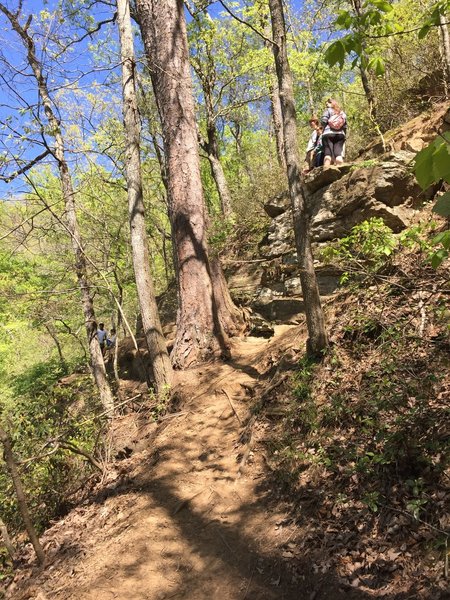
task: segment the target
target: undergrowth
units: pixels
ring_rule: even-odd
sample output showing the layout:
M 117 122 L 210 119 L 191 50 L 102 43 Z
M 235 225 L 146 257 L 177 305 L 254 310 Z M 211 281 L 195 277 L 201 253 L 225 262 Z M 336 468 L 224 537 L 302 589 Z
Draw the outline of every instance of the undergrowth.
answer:
M 54 359 L 37 364 L 25 374 L 20 374 L 11 380 L 12 399 L 2 401 L 2 421 L 12 437 L 16 459 L 19 463 L 21 476 L 33 521 L 39 532 L 43 531 L 51 519 L 64 513 L 70 504 L 71 493 L 91 471 L 84 458 L 59 447 L 60 444 L 67 443 L 90 454 L 95 452 L 104 422 L 91 417 L 100 411 L 101 407 L 90 376 L 86 374 L 71 375 L 66 383 L 59 380 L 66 370 Z M 9 474 L 4 463 L 0 467 L 0 503 L 2 507 L 2 517 L 12 533 L 19 531 L 22 527 Z
M 336 532 L 357 529 L 390 545 L 415 544 L 416 549 L 437 562 L 437 577 L 441 577 L 450 535 L 448 508 L 450 475 L 448 437 L 450 382 L 449 374 L 450 358 L 449 266 L 443 264 L 437 272 L 429 264 L 426 239 L 415 229 L 405 240 L 420 238 L 422 243 L 392 243 L 393 238 L 382 224 L 372 221 L 341 242 L 337 251 L 341 259 L 353 268 L 348 270 L 347 285 L 333 305 L 330 351 L 320 364 L 301 361 L 288 389 L 278 400 L 284 408 L 268 443 L 271 467 L 278 484 L 295 497 L 306 495 L 315 501 L 300 518 L 311 524 L 316 519 L 316 532 L 332 518 Z M 369 243 L 360 232 L 373 236 Z

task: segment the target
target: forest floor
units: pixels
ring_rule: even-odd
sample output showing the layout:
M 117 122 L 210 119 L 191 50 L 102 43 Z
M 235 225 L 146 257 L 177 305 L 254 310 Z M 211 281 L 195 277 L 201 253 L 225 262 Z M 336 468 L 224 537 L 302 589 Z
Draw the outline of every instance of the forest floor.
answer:
M 209 363 L 178 373 L 177 398 L 157 422 L 143 404 L 140 410 L 128 410 L 115 418 L 111 431 L 111 458 L 104 475 L 85 486 L 82 500 L 65 517 L 55 522 L 40 538 L 48 560 L 45 569 L 39 569 L 28 545 L 4 598 L 16 600 L 171 600 L 327 600 L 384 598 L 388 600 L 442 600 L 450 598 L 447 588 L 448 552 L 441 553 L 449 495 L 446 483 L 431 472 L 424 471 L 429 522 L 413 518 L 403 507 L 412 475 L 408 471 L 403 478 L 400 458 L 390 469 L 389 460 L 352 474 L 347 471 L 355 447 L 371 448 L 364 426 L 358 432 L 352 425 L 356 409 L 352 381 L 359 380 L 363 390 L 362 373 L 380 363 L 376 343 L 366 340 L 361 347 L 364 355 L 345 364 L 345 382 L 352 412 L 342 415 L 340 404 L 332 421 L 336 431 L 317 424 L 306 394 L 311 376 L 319 387 L 316 402 L 329 423 L 329 407 L 334 401 L 325 388 L 334 389 L 339 375 L 335 352 L 312 372 L 304 364 L 305 324 L 277 325 L 270 340 L 253 337 L 234 339 L 230 361 Z M 431 353 L 420 366 L 411 366 L 405 356 L 400 360 L 404 368 L 416 368 L 415 380 L 423 382 L 425 421 L 421 410 L 412 407 L 417 419 L 404 439 L 431 438 L 445 427 L 449 382 L 435 377 L 430 385 L 426 375 L 432 362 L 442 369 Z M 329 317 L 336 323 L 348 312 L 348 303 L 359 305 L 369 314 L 369 305 L 345 292 L 338 305 L 328 306 Z M 349 334 L 346 319 L 339 327 L 333 325 L 334 337 Z M 346 344 L 353 353 L 358 339 L 341 340 L 341 361 Z M 372 505 L 382 501 L 377 486 L 382 487 L 387 507 Z M 382 422 L 391 419 L 378 408 Z M 375 452 L 366 452 L 370 463 Z M 363 414 L 367 419 L 368 409 L 364 403 Z M 435 424 L 429 431 L 426 419 Z M 409 458 L 408 469 L 416 468 Z M 411 349 L 416 364 L 417 350 Z M 399 379 L 408 377 L 399 370 Z
M 324 576 L 315 574 L 311 565 L 305 570 L 293 562 L 289 542 L 298 534 L 292 520 L 275 497 L 265 476 L 267 469 L 262 455 L 252 443 L 261 428 L 268 427 L 251 418 L 252 398 L 257 388 L 274 386 L 284 378 L 278 367 L 281 356 L 304 345 L 304 332 L 296 326 L 278 326 L 273 339 L 249 338 L 234 341 L 233 358 L 229 362 L 206 364 L 179 374 L 179 389 L 183 399 L 174 413 L 167 413 L 155 431 L 144 422 L 139 438 L 147 432 L 147 442 L 129 457 L 117 462 L 95 494 L 47 531 L 41 539 L 49 560 L 46 570 L 22 571 L 8 590 L 7 598 L 108 600 L 112 598 L 132 600 L 160 600 L 172 598 L 238 600 L 316 598 L 318 589 L 324 587 Z M 329 593 L 321 593 L 320 598 L 338 599 L 350 596 L 327 575 Z M 132 417 L 125 416 L 128 428 Z

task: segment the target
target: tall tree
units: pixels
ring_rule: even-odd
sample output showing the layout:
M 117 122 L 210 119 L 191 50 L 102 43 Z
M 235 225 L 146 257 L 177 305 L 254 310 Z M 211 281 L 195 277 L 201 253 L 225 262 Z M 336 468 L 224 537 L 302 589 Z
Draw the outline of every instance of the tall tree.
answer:
M 117 18 L 120 40 L 122 68 L 123 110 L 126 141 L 126 157 L 127 187 L 133 263 L 143 327 L 149 352 L 155 386 L 157 393 L 162 393 L 165 387 L 170 386 L 173 372 L 161 326 L 150 267 L 146 229 L 140 154 L 140 120 L 136 92 L 135 71 L 136 65 L 135 61 L 129 4 L 128 0 L 117 0 Z
M 19 36 L 27 52 L 27 61 L 36 81 L 39 95 L 48 124 L 48 129 L 54 139 L 55 144 L 54 149 L 48 148 L 56 161 L 66 210 L 67 230 L 71 238 L 72 246 L 75 261 L 75 270 L 81 294 L 81 302 L 84 315 L 92 368 L 95 381 L 99 391 L 101 401 L 106 411 L 112 413 L 114 406 L 114 399 L 108 382 L 102 354 L 96 335 L 97 328 L 93 300 L 90 290 L 86 258 L 79 230 L 75 204 L 75 193 L 65 151 L 64 139 L 60 122 L 55 113 L 54 104 L 51 98 L 42 65 L 38 57 L 34 41 L 29 29 L 32 21 L 32 14 L 27 18 L 23 26 L 20 21 L 21 16 L 21 2 L 18 9 L 14 14 L 4 4 L 0 2 L 0 10 L 8 19 L 13 29 Z
M 137 0 L 136 5 L 162 127 L 168 172 L 170 216 L 176 255 L 179 303 L 177 318 L 177 332 L 172 357 L 173 365 L 179 368 L 194 364 L 213 354 L 229 354 L 228 336 L 237 330 L 238 311 L 233 304 L 218 262 L 210 257 L 207 238 L 207 219 L 201 181 L 195 116 L 183 0 Z
M 219 145 L 217 130 L 217 115 L 214 109 L 215 100 L 214 93 L 217 82 L 217 75 L 214 51 L 214 39 L 217 34 L 217 27 L 208 14 L 198 11 L 194 16 L 196 51 L 191 57 L 191 62 L 202 88 L 206 125 L 206 139 L 199 130 L 199 142 L 202 149 L 205 153 L 210 164 L 211 172 L 219 195 L 221 211 L 226 218 L 232 214 L 231 195 L 220 158 Z
M 296 114 L 291 73 L 288 60 L 286 40 L 286 32 L 282 0 L 269 0 L 273 35 L 273 48 L 283 120 L 283 126 L 288 182 L 294 222 L 295 239 L 300 271 L 300 277 L 305 309 L 309 337 L 308 348 L 313 355 L 320 355 L 326 348 L 328 343 L 323 312 L 314 268 L 310 237 L 310 225 L 305 203 L 301 179 L 301 166 L 297 141 L 297 135 Z

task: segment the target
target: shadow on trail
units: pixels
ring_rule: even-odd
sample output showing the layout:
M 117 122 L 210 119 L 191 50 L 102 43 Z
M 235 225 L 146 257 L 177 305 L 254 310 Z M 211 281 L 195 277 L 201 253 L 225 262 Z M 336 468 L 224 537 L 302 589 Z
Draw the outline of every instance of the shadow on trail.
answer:
M 257 497 L 255 501 L 239 506 L 239 519 L 233 524 L 227 524 L 225 513 L 223 519 L 210 517 L 208 509 L 198 510 L 176 492 L 172 483 L 175 474 L 172 470 L 164 476 L 147 481 L 137 479 L 125 489 L 120 490 L 118 494 L 136 493 L 146 498 L 147 509 L 152 512 L 163 509 L 164 517 L 156 523 L 163 537 L 168 525 L 175 527 L 178 537 L 185 545 L 184 552 L 173 551 L 170 547 L 173 533 L 168 532 L 166 541 L 162 540 L 162 545 L 168 547 L 155 556 L 152 537 L 154 532 L 146 532 L 144 524 L 140 541 L 133 548 L 133 559 L 126 566 L 112 565 L 105 578 L 120 581 L 124 578 L 138 578 L 142 567 L 158 570 L 161 577 L 174 582 L 165 593 L 157 589 L 142 589 L 142 599 L 185 598 L 192 600 L 301 600 L 318 599 L 337 600 L 348 598 L 363 600 L 372 596 L 349 589 L 340 589 L 340 581 L 331 573 L 319 575 L 314 573 L 312 565 L 306 553 L 295 565 L 281 558 L 282 548 L 265 547 L 263 530 L 256 531 L 254 538 L 243 531 L 255 514 L 263 514 L 270 509 L 266 496 Z M 176 451 L 182 454 L 180 444 L 169 444 L 161 448 L 162 454 Z M 235 485 L 235 481 L 218 474 L 214 481 L 226 482 L 231 486 Z M 200 494 L 214 494 L 214 482 L 203 489 Z M 94 580 L 92 588 L 97 588 Z M 240 493 L 237 485 L 236 494 Z

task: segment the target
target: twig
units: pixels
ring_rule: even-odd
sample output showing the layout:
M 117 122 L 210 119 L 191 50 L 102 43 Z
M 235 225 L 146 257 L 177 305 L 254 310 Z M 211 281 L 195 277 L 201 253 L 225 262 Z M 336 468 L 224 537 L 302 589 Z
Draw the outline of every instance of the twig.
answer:
M 421 298 L 419 302 L 419 306 L 421 318 L 419 329 L 419 336 L 422 337 L 424 332 L 426 320 L 426 311 L 425 311 L 423 298 Z
M 233 553 L 233 551 L 229 544 L 227 542 L 222 534 L 217 529 L 217 532 L 228 549 Z
M 275 259 L 271 259 L 269 258 L 267 259 L 255 259 L 243 260 L 227 259 L 223 259 L 221 262 L 228 264 L 241 264 L 256 263 L 267 262 L 271 262 Z
M 238 468 L 238 477 L 240 477 L 243 469 L 248 459 L 253 443 L 253 427 L 257 420 L 258 414 L 255 413 L 249 420 L 245 429 L 241 435 L 239 440 L 242 444 L 247 439 L 247 447 L 244 452 Z M 288 374 L 286 373 L 267 388 L 260 396 L 259 410 L 260 412 L 266 403 L 266 399 L 270 393 L 272 391 L 280 385 L 288 378 Z
M 253 567 L 249 580 L 246 590 L 245 594 L 242 600 L 246 600 L 253 578 L 254 571 L 255 567 Z
M 253 31 L 260 37 L 272 45 L 276 45 L 274 41 L 266 36 L 258 30 L 250 23 L 242 19 L 230 10 L 222 0 L 219 0 L 219 2 L 226 11 L 231 16 L 240 23 L 245 25 L 251 29 Z
M 176 515 L 179 512 L 192 500 L 199 495 L 206 489 L 204 487 L 203 489 L 199 491 L 192 496 L 186 499 L 179 502 L 175 508 L 172 514 L 172 516 Z
M 434 526 L 404 510 L 395 508 L 391 506 L 386 504 L 378 503 L 382 507 L 397 513 L 407 516 L 412 519 L 421 523 L 431 529 L 441 534 L 445 535 L 447 541 L 450 534 L 450 532 L 441 529 Z
M 70 442 L 60 442 L 60 447 L 85 458 L 95 467 L 101 472 L 103 473 L 104 470 L 103 467 L 92 455 Z
M 260 399 L 261 399 L 265 398 L 269 393 L 275 389 L 280 385 L 289 377 L 289 373 L 285 373 L 282 377 L 272 384 L 261 394 Z
M 444 575 L 447 580 L 448 578 L 449 571 L 448 568 L 449 559 L 448 544 L 448 540 L 446 537 L 445 542 L 445 546 L 444 550 L 445 554 L 444 563 Z
M 190 411 L 180 411 L 182 412 L 172 413 L 168 414 L 163 416 L 158 419 L 158 422 L 166 420 L 173 418 L 176 418 L 185 415 L 189 414 Z
M 237 419 L 240 425 L 242 426 L 242 421 L 239 416 L 236 410 L 228 393 L 223 387 L 221 390 L 222 391 L 224 395 L 225 394 L 227 398 L 231 408 Z
M 110 411 L 107 410 L 92 417 L 88 418 L 80 423 L 80 425 L 93 421 L 103 416 L 106 416 Z M 142 396 L 142 392 L 130 398 L 128 398 L 122 402 L 118 404 L 115 404 L 115 408 L 117 408 L 137 398 Z
M 18 465 L 22 466 L 37 460 L 42 460 L 42 459 L 52 455 L 58 451 L 60 447 L 57 444 L 52 450 L 46 453 L 39 455 L 34 456 L 29 458 L 25 460 L 18 461 Z M 46 445 L 50 442 L 48 442 L 44 445 Z

